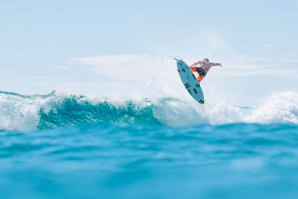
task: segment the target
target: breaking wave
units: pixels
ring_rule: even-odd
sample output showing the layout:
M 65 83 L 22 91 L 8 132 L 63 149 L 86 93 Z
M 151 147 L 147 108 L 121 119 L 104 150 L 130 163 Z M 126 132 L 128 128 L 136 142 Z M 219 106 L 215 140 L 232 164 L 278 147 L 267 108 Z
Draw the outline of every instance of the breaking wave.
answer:
M 41 130 L 85 124 L 91 124 L 106 123 L 120 125 L 151 125 L 174 126 L 183 126 L 201 124 L 208 124 L 215 125 L 231 123 L 259 123 L 263 124 L 284 123 L 289 123 L 298 124 L 298 93 L 290 92 L 277 93 L 269 97 L 258 107 L 240 107 L 227 104 L 207 104 L 203 106 L 194 102 L 185 101 L 176 98 L 144 99 L 140 100 L 130 99 L 123 99 L 113 100 L 106 98 L 89 98 L 85 96 L 60 94 L 54 91 L 44 95 L 23 95 L 11 92 L 0 92 L 0 129 L 4 131 L 11 131 L 15 130 L 22 131 Z

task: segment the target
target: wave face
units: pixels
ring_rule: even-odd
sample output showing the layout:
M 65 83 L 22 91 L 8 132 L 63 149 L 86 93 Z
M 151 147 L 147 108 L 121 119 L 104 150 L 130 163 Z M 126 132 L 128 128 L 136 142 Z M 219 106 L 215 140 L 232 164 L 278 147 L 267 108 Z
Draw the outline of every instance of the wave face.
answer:
M 92 99 L 85 96 L 57 94 L 55 91 L 44 95 L 34 95 L 28 96 L 10 92 L 0 92 L 0 129 L 6 131 L 21 130 L 19 131 L 42 130 L 85 124 L 91 124 L 104 123 L 122 125 L 153 125 L 176 126 L 183 126 L 201 124 L 210 124 L 214 125 L 236 123 L 259 123 L 264 124 L 287 123 L 298 124 L 298 93 L 290 92 L 279 93 L 269 97 L 258 107 L 239 107 L 226 104 L 207 104 L 202 106 L 193 101 L 187 101 L 175 98 L 146 99 L 140 100 L 126 99 L 114 101 L 106 98 Z
M 63 97 L 58 100 L 54 99 L 42 106 L 39 111 L 39 116 L 40 120 L 38 124 L 38 129 L 44 129 L 61 127 L 87 123 L 105 123 L 130 124 L 161 124 L 154 116 L 153 111 L 152 104 L 144 102 L 144 104 L 139 105 L 131 100 L 127 101 L 120 105 L 113 104 L 107 100 L 103 100 L 99 102 L 92 102 L 84 97 L 82 96 L 70 96 L 68 97 Z

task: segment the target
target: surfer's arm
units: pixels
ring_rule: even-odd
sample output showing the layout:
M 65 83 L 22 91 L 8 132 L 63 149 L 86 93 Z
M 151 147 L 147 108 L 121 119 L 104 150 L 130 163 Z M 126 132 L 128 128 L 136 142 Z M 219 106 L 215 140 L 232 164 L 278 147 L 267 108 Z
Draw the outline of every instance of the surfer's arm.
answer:
M 210 63 L 211 66 L 223 66 L 219 63 Z
M 201 65 L 201 61 L 199 61 L 194 63 L 189 67 L 194 67 L 198 65 Z

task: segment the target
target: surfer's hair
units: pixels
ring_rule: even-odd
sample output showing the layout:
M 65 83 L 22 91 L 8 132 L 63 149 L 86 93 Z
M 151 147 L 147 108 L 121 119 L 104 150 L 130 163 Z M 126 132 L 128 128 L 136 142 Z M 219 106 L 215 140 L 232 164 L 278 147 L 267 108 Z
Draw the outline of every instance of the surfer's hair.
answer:
M 204 61 L 208 61 L 209 63 L 209 59 L 207 58 L 205 58 Z

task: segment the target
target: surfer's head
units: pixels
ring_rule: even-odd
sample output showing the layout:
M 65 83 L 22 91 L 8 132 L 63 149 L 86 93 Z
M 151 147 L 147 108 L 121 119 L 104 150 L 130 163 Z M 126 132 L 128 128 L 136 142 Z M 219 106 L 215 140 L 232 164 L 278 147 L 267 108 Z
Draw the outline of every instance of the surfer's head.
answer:
M 209 62 L 209 60 L 210 59 L 206 58 L 203 60 Z

